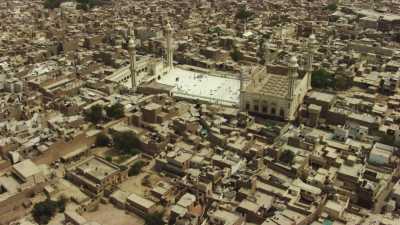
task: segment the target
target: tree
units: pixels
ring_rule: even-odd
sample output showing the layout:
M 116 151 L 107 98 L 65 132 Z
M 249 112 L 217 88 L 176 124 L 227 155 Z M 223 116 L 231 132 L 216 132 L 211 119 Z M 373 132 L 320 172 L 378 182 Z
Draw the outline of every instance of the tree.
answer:
M 100 133 L 96 136 L 95 145 L 99 147 L 103 147 L 108 146 L 111 142 L 111 138 L 110 140 L 109 136 L 104 133 Z
M 82 9 L 86 11 L 87 10 L 92 8 L 100 4 L 100 1 L 98 0 L 77 0 L 78 5 L 77 6 L 78 9 Z
M 123 132 L 114 132 L 112 136 L 115 148 L 118 150 L 128 154 L 134 155 L 138 153 L 137 147 L 139 147 L 140 143 L 138 138 L 135 136 L 133 132 L 129 131 L 125 131 Z
M 335 80 L 334 76 L 323 68 L 317 70 L 312 72 L 312 76 L 311 83 L 312 87 L 317 88 L 325 89 L 328 88 L 334 88 L 335 86 Z
M 336 11 L 338 7 L 336 3 L 332 3 L 327 6 L 326 7 L 327 10 L 332 11 Z
M 230 55 L 232 59 L 236 62 L 241 60 L 243 58 L 243 54 L 236 48 L 234 48 L 234 49 L 231 53 Z
M 240 7 L 235 16 L 235 18 L 241 20 L 242 22 L 246 22 L 251 19 L 253 18 L 254 14 L 255 13 L 249 10 L 245 7 Z
M 123 117 L 124 115 L 124 106 L 122 104 L 118 103 L 116 103 L 111 106 L 106 108 L 106 113 L 108 117 L 117 119 Z
M 63 194 L 57 202 L 57 204 L 59 211 L 60 212 L 64 212 L 66 207 L 66 205 L 68 201 L 68 200 Z
M 163 225 L 164 223 L 162 219 L 163 215 L 163 213 L 161 212 L 154 212 L 156 213 L 147 214 L 144 216 L 145 224 L 146 225 Z
M 88 110 L 84 113 L 86 120 L 87 120 L 95 124 L 99 123 L 100 122 L 104 119 L 103 112 L 103 107 L 101 105 L 95 104 L 97 105 L 94 105 Z
M 286 151 L 283 151 L 279 158 L 280 161 L 286 164 L 291 165 L 293 162 L 295 155 L 292 151 L 288 150 L 284 150 Z
M 108 162 L 112 162 L 112 157 L 110 156 L 106 156 L 105 158 Z
M 130 176 L 134 176 L 138 175 L 141 171 L 141 170 L 145 164 L 144 162 L 140 160 L 140 161 L 134 163 L 130 168 L 128 172 L 129 177 Z
M 381 77 L 379 84 L 380 92 L 383 93 L 384 91 L 385 80 L 382 78 Z
M 61 3 L 62 3 L 66 0 L 45 0 L 44 3 L 44 7 L 48 9 L 54 9 L 60 7 Z
M 33 208 L 32 213 L 34 220 L 39 224 L 48 224 L 49 222 L 56 213 L 57 212 L 58 204 L 56 201 L 49 200 L 45 200 L 45 201 L 35 204 Z

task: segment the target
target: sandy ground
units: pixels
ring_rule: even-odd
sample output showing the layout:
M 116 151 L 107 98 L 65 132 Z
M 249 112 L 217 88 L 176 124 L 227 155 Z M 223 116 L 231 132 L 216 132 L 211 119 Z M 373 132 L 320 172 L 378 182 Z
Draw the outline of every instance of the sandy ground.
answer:
M 153 159 L 146 167 L 142 168 L 142 172 L 139 175 L 130 177 L 125 181 L 119 185 L 119 188 L 124 191 L 130 193 L 135 193 L 139 195 L 144 196 L 150 192 L 152 186 L 153 188 L 161 179 L 162 181 L 162 177 L 161 177 L 151 169 L 154 165 L 155 161 Z M 149 185 L 150 186 L 146 186 L 142 184 L 142 182 L 145 177 L 148 177 Z
M 90 146 L 94 143 L 95 139 L 95 137 L 86 137 L 85 133 L 82 133 L 69 142 L 63 143 L 58 143 L 51 146 L 50 146 L 48 151 L 42 155 L 41 155 L 34 159 L 32 160 L 37 164 L 49 164 L 54 161 L 65 155 L 78 149 L 84 146 Z
M 101 224 L 112 225 L 143 225 L 144 223 L 143 219 L 138 216 L 136 216 L 133 214 L 129 214 L 122 210 L 115 208 L 113 205 L 109 204 L 99 204 L 99 207 L 97 211 L 84 213 L 83 216 L 85 218 L 89 221 L 93 221 L 97 222 Z

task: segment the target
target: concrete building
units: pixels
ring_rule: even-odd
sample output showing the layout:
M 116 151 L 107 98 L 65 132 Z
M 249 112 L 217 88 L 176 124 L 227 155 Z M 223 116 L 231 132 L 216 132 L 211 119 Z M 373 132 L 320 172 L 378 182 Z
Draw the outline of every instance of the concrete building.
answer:
M 71 166 L 72 167 L 67 168 L 67 178 L 71 180 L 76 186 L 83 187 L 86 193 L 92 196 L 102 196 L 105 189 L 115 186 L 120 183 L 126 179 L 128 175 L 127 170 L 123 170 L 116 165 L 105 160 L 99 157 L 92 156 Z

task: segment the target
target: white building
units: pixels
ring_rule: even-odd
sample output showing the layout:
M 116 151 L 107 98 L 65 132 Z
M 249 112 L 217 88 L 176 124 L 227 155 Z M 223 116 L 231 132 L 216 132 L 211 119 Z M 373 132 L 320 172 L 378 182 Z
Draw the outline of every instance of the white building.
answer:
M 255 71 L 251 76 L 251 80 L 245 86 L 243 81 L 241 81 L 241 93 L 240 106 L 241 110 L 279 118 L 290 121 L 295 119 L 299 107 L 303 102 L 304 97 L 311 88 L 311 79 L 313 59 L 313 55 L 315 51 L 316 41 L 315 36 L 311 35 L 308 45 L 308 53 L 306 61 L 305 70 L 301 76 L 299 76 L 298 61 L 295 55 L 291 57 L 286 68 L 281 66 L 271 65 L 268 43 L 265 47 L 265 66 Z
M 173 59 L 174 44 L 173 39 L 173 31 L 171 25 L 168 23 L 165 29 L 166 49 L 166 63 L 162 60 L 151 58 L 141 58 L 137 60 L 136 55 L 134 37 L 133 32 L 129 32 L 131 37 L 128 43 L 130 55 L 130 65 L 123 68 L 106 78 L 107 80 L 121 84 L 136 91 L 136 88 L 145 83 L 155 82 L 169 88 L 170 94 L 179 98 L 183 98 L 202 101 L 239 108 L 244 111 L 275 117 L 289 121 L 296 119 L 298 109 L 301 104 L 308 90 L 311 89 L 311 76 L 313 59 L 316 43 L 315 35 L 311 36 L 307 46 L 308 48 L 305 71 L 299 71 L 297 59 L 295 56 L 291 57 L 288 63 L 287 67 L 271 64 L 268 46 L 265 56 L 266 60 L 265 66 L 254 70 L 246 77 L 250 77 L 250 82 L 244 82 L 243 79 L 235 77 L 231 74 L 229 75 L 190 66 L 173 66 Z

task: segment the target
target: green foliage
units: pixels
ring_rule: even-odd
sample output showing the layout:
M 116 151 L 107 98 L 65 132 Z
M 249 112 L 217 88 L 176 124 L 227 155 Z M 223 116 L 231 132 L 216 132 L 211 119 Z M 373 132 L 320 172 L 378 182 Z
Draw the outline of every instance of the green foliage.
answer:
M 110 144 L 111 140 L 110 140 L 109 136 L 104 133 L 100 133 L 96 136 L 95 145 L 99 147 L 104 147 Z
M 335 86 L 335 80 L 334 75 L 325 70 L 326 69 L 321 68 L 321 69 L 314 71 L 313 70 L 311 82 L 312 87 L 317 88 L 325 88 L 323 89 L 330 88 L 334 88 Z
M 77 6 L 78 9 L 87 10 L 92 8 L 100 4 L 100 1 L 98 0 L 77 0 L 78 5 Z
M 58 202 L 57 203 L 57 207 L 58 205 L 59 212 L 64 212 L 66 208 L 66 203 L 67 205 L 68 200 L 65 196 L 61 196 Z
M 130 131 L 127 131 L 123 132 L 116 132 L 112 134 L 114 145 L 116 149 L 125 153 L 133 155 L 136 155 L 138 152 L 137 148 L 139 147 L 140 143 L 138 139 L 134 134 L 134 133 Z
M 154 212 L 156 213 L 147 214 L 144 216 L 145 224 L 146 225 L 163 225 L 164 223 L 162 219 L 163 215 L 163 213 L 161 212 Z
M 208 32 L 211 34 L 215 34 L 213 33 L 220 35 L 224 32 L 223 31 L 220 27 L 216 26 L 214 27 L 210 27 L 208 30 Z
M 142 167 L 145 165 L 144 161 L 140 161 L 142 160 L 139 161 L 134 163 L 130 168 L 128 172 L 129 177 L 130 176 L 134 176 L 138 175 L 141 171 Z
M 58 202 L 50 200 L 45 200 L 45 201 L 35 204 L 33 208 L 32 213 L 34 220 L 39 224 L 48 224 L 51 219 L 53 218 L 57 211 L 58 206 L 59 208 Z
M 112 157 L 110 156 L 106 156 L 105 158 L 108 162 L 112 162 Z
M 45 0 L 44 3 L 44 7 L 48 9 L 54 9 L 59 7 L 65 0 Z
M 279 160 L 284 163 L 290 165 L 292 164 L 295 157 L 295 155 L 292 151 L 288 150 L 284 150 L 281 155 L 280 154 Z
M 122 104 L 118 103 L 117 103 L 109 107 L 106 107 L 106 112 L 108 117 L 118 119 L 116 118 L 120 118 L 124 116 L 124 106 Z
M 235 18 L 240 20 L 243 21 L 247 21 L 253 18 L 254 14 L 255 13 L 249 10 L 245 7 L 240 7 L 235 16 Z
M 102 108 L 104 107 L 100 105 L 94 105 L 88 110 L 84 113 L 86 120 L 87 120 L 95 124 L 97 124 L 105 119 L 103 112 L 104 110 L 106 113 L 107 117 L 111 118 L 116 119 L 120 118 L 124 116 L 124 107 L 121 103 L 116 103 L 109 107 Z
M 84 113 L 86 120 L 87 120 L 95 124 L 97 124 L 103 120 L 104 119 L 103 112 L 103 107 L 100 105 L 93 105 L 91 108 Z
M 330 11 L 336 11 L 338 7 L 336 3 L 332 3 L 328 5 L 328 7 L 327 5 L 325 9 L 329 10 Z
M 243 57 L 243 55 L 236 47 L 231 53 L 230 55 L 233 61 L 234 60 L 236 62 L 240 61 Z

